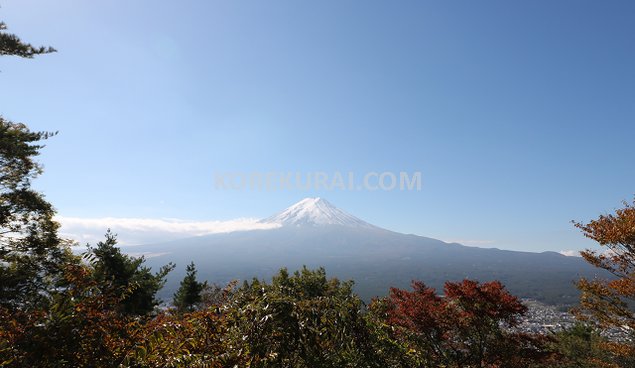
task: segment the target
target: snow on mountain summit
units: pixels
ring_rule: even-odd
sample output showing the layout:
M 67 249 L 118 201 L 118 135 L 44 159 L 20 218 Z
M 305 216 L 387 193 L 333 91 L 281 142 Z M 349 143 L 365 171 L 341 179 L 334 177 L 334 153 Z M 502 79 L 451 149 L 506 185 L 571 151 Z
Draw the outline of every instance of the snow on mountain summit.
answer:
M 339 209 L 326 200 L 318 197 L 314 198 L 306 198 L 275 215 L 260 221 L 263 223 L 279 224 L 283 226 L 298 226 L 337 225 L 351 227 L 357 227 L 374 228 L 376 227 Z

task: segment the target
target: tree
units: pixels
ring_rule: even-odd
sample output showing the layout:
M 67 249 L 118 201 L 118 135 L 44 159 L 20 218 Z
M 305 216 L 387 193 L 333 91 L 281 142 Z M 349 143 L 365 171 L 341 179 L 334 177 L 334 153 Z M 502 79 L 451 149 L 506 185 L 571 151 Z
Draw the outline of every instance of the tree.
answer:
M 54 210 L 42 195 L 31 188 L 31 180 L 41 173 L 41 167 L 34 159 L 43 147 L 42 142 L 56 133 L 30 131 L 24 124 L 11 122 L 0 116 L 0 306 L 15 308 L 30 308 L 44 301 L 48 284 L 61 273 L 58 260 L 68 254 L 57 234 L 58 224 L 53 220 Z M 35 47 L 20 40 L 16 35 L 4 32 L 6 25 L 0 21 L 0 55 L 12 55 L 30 58 L 35 55 L 56 51 L 50 47 Z
M 41 167 L 33 160 L 43 146 L 39 142 L 50 137 L 52 133 L 30 131 L 25 125 L 10 122 L 0 117 L 0 305 L 26 307 L 42 301 L 43 292 L 46 288 L 47 278 L 59 271 L 57 261 L 65 255 L 57 234 L 58 224 L 53 220 L 54 210 L 42 195 L 31 188 L 31 180 L 41 173 Z
M 578 321 L 574 326 L 556 333 L 551 348 L 561 355 L 561 362 L 556 366 L 563 368 L 594 368 L 599 367 L 614 368 L 618 368 L 622 366 L 632 366 L 633 360 L 630 365 L 620 365 L 616 362 L 616 358 L 611 352 L 610 345 L 612 344 L 606 338 L 601 336 L 599 330 L 590 325 L 584 324 Z
M 496 281 L 480 284 L 469 279 L 459 283 L 446 282 L 443 296 L 437 295 L 435 290 L 418 281 L 412 282 L 413 291 L 391 288 L 389 297 L 383 300 L 387 323 L 395 328 L 395 338 L 406 343 L 417 358 L 418 366 L 471 367 L 480 367 L 484 366 L 525 367 L 532 363 L 540 362 L 546 357 L 541 353 L 542 347 L 539 340 L 513 330 L 519 317 L 526 313 L 526 308 L 517 298 L 506 291 L 501 283 Z
M 57 51 L 50 46 L 46 47 L 42 46 L 36 47 L 30 44 L 22 42 L 18 36 L 5 32 L 4 31 L 8 28 L 4 22 L 0 22 L 0 55 L 11 55 L 26 58 L 32 58 L 37 55 L 55 52 Z
M 225 315 L 213 309 L 207 309 L 184 314 L 162 313 L 145 323 L 139 325 L 133 334 L 138 337 L 133 349 L 128 350 L 125 357 L 117 367 L 169 367 L 180 368 L 203 367 L 210 368 L 233 367 L 245 367 L 244 361 L 244 354 L 236 354 L 233 350 L 234 346 L 229 345 L 226 333 Z
M 154 307 L 161 302 L 155 297 L 157 293 L 163 286 L 167 275 L 174 267 L 173 263 L 164 266 L 154 275 L 149 268 L 143 265 L 145 261 L 144 257 L 133 257 L 123 254 L 117 246 L 116 236 L 108 230 L 105 236 L 105 240 L 98 243 L 95 249 L 90 247 L 87 255 L 94 268 L 94 277 L 102 289 L 114 288 L 119 291 L 121 298 L 121 312 L 130 315 L 146 315 L 153 311 Z
M 197 304 L 201 302 L 202 298 L 202 292 L 207 286 L 207 282 L 197 282 L 196 275 L 197 272 L 193 261 L 186 269 L 186 275 L 180 284 L 180 286 L 173 298 L 173 303 L 179 312 L 191 312 L 195 310 Z
M 635 303 L 635 200 L 633 204 L 625 203 L 623 208 L 617 209 L 614 213 L 600 216 L 596 219 L 586 223 L 574 222 L 575 226 L 581 230 L 585 236 L 599 243 L 600 247 L 607 248 L 602 251 L 588 249 L 581 252 L 582 257 L 588 262 L 594 266 L 607 271 L 614 277 L 609 280 L 600 278 L 592 280 L 582 279 L 576 284 L 581 291 L 580 308 L 576 310 L 577 316 L 583 320 L 597 322 L 600 326 L 609 327 L 626 328 L 632 332 L 635 328 L 635 314 L 631 306 Z M 624 354 L 635 356 L 635 347 L 631 344 L 620 347 Z
M 365 322 L 361 313 L 362 302 L 352 291 L 352 282 L 341 282 L 336 279 L 327 279 L 324 269 L 310 270 L 305 267 L 291 275 L 283 268 L 274 276 L 271 283 L 258 280 L 246 283 L 233 294 L 231 302 L 226 304 L 223 310 L 228 312 L 229 337 L 234 348 L 232 353 L 243 355 L 245 360 L 241 366 L 258 367 L 309 367 L 313 368 L 326 367 L 385 367 L 375 359 L 376 355 L 369 344 Z
M 206 284 L 201 293 L 201 300 L 199 304 L 202 308 L 217 308 L 223 306 L 230 298 L 233 292 L 236 288 L 237 281 L 235 280 L 224 287 L 222 287 L 218 284 L 214 283 L 210 284 Z
M 119 367 L 118 361 L 122 360 L 126 351 L 131 350 L 136 342 L 132 333 L 142 322 L 137 319 L 119 313 L 120 296 L 113 290 L 105 290 L 91 277 L 92 267 L 87 264 L 66 264 L 63 276 L 64 286 L 52 292 L 50 306 L 34 311 L 12 313 L 6 320 L 0 315 L 0 366 L 9 368 L 16 367 Z

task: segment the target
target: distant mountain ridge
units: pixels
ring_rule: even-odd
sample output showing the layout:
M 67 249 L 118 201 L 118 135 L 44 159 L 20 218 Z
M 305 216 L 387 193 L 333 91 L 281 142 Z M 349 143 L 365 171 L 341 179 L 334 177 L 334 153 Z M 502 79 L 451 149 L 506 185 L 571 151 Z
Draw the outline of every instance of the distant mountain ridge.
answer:
M 263 219 L 261 223 L 278 224 L 275 228 L 208 235 L 156 244 L 124 248 L 124 251 L 157 255 L 148 259 L 148 264 L 154 267 L 170 262 L 177 263 L 177 270 L 170 275 L 162 297 L 169 298 L 177 287 L 186 264 L 195 261 L 200 278 L 223 284 L 234 279 L 270 278 L 281 266 L 293 270 L 306 265 L 313 268 L 324 266 L 330 276 L 355 280 L 357 292 L 366 300 L 386 294 L 390 286 L 408 287 L 411 280 L 418 279 L 439 290 L 445 281 L 456 281 L 468 278 L 483 281 L 500 280 L 516 295 L 553 304 L 572 304 L 577 302 L 578 293 L 573 282 L 580 277 L 595 277 L 599 272 L 578 257 L 567 257 L 555 252 L 533 253 L 471 247 L 416 235 L 398 233 L 375 226 L 341 210 L 323 198 L 307 198 L 270 217 Z

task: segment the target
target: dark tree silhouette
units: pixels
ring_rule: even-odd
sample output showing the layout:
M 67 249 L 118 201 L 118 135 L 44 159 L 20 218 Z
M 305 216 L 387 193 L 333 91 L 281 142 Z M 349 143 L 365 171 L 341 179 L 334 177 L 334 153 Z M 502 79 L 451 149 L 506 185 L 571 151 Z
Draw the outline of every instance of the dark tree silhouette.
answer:
M 173 303 L 179 312 L 189 312 L 194 311 L 198 303 L 200 303 L 202 299 L 202 292 L 207 286 L 207 282 L 198 282 L 196 278 L 197 271 L 193 262 L 187 266 L 186 275 L 180 284 L 180 286 L 173 298 Z
M 37 55 L 55 52 L 57 51 L 48 45 L 47 47 L 41 46 L 37 47 L 22 41 L 17 35 L 5 32 L 8 28 L 4 22 L 0 22 L 0 55 L 11 55 L 26 58 L 32 58 Z
M 129 315 L 146 315 L 153 311 L 154 307 L 160 303 L 155 294 L 164 286 L 166 275 L 175 267 L 171 264 L 164 266 L 154 275 L 150 269 L 144 265 L 144 257 L 132 257 L 122 253 L 120 249 L 116 246 L 117 242 L 115 235 L 108 231 L 105 236 L 105 240 L 98 243 L 95 248 L 89 248 L 88 256 L 94 269 L 94 276 L 103 290 L 114 288 L 120 292 L 122 312 Z

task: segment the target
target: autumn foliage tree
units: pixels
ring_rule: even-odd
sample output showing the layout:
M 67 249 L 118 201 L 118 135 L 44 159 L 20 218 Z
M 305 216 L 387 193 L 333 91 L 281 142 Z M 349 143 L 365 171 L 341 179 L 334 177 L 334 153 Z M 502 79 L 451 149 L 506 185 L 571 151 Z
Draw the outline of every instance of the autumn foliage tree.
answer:
M 394 327 L 396 338 L 406 343 L 410 348 L 410 354 L 417 356 L 417 366 L 424 367 L 442 366 L 447 367 L 525 367 L 532 363 L 540 362 L 547 357 L 542 353 L 540 340 L 513 330 L 519 318 L 526 312 L 526 308 L 519 299 L 507 292 L 501 283 L 496 281 L 480 284 L 469 279 L 458 283 L 446 282 L 443 296 L 437 295 L 436 290 L 416 281 L 412 283 L 413 291 L 391 288 L 390 295 L 385 299 L 374 302 L 382 304 L 388 324 Z
M 577 311 L 578 316 L 585 320 L 597 322 L 601 327 L 613 327 L 624 328 L 630 331 L 635 330 L 635 314 L 633 308 L 635 304 L 635 202 L 631 204 L 624 202 L 624 207 L 617 210 L 613 213 L 599 216 L 598 218 L 587 223 L 576 222 L 575 226 L 579 228 L 585 236 L 597 242 L 603 249 L 599 251 L 588 249 L 580 253 L 587 262 L 597 267 L 607 271 L 615 277 L 611 279 L 580 279 L 577 285 L 581 292 L 580 307 Z M 615 350 L 616 355 L 627 356 L 635 356 L 635 349 L 633 345 L 618 344 L 607 348 Z
M 0 352 L 0 367 L 78 367 L 82 366 L 103 367 L 118 367 L 117 361 L 123 359 L 124 353 L 135 344 L 131 332 L 140 322 L 122 315 L 119 311 L 121 300 L 115 288 L 107 289 L 91 278 L 92 269 L 88 264 L 66 264 L 61 285 L 51 295 L 49 306 L 45 309 L 12 315 L 12 328 L 0 332 L 9 332 L 4 341 L 9 349 Z
M 119 367 L 170 367 L 207 368 L 236 367 L 245 366 L 243 357 L 235 353 L 230 342 L 227 338 L 225 315 L 217 309 L 205 309 L 189 313 L 162 313 L 144 323 L 132 325 L 131 337 L 134 344 L 130 344 L 122 359 L 117 362 Z

